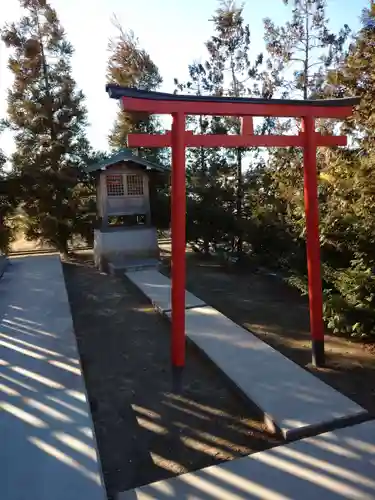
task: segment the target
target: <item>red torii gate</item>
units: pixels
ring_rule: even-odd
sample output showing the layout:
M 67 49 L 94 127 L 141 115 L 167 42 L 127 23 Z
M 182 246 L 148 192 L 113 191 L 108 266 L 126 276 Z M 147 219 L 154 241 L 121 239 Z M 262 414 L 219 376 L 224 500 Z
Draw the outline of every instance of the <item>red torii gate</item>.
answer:
M 185 365 L 185 266 L 186 224 L 185 147 L 231 148 L 244 147 L 300 147 L 304 149 L 304 191 L 307 237 L 307 258 L 309 293 L 310 325 L 312 340 L 312 361 L 315 366 L 325 366 L 323 310 L 321 275 L 319 228 L 319 211 L 317 189 L 316 149 L 320 146 L 345 146 L 347 141 L 346 136 L 321 135 L 315 131 L 315 118 L 345 119 L 351 115 L 354 107 L 360 101 L 356 98 L 325 100 L 295 100 L 244 98 L 180 95 L 156 92 L 150 92 L 109 84 L 105 88 L 111 98 L 121 99 L 123 111 L 138 112 L 150 114 L 168 114 L 173 116 L 172 131 L 165 134 L 129 134 L 128 139 L 128 147 L 172 147 L 172 202 L 171 206 L 172 224 L 172 339 L 171 344 L 172 366 L 177 375 Z M 242 133 L 238 135 L 195 135 L 185 129 L 185 115 L 237 116 L 242 118 Z M 294 136 L 278 135 L 254 135 L 252 118 L 253 116 L 293 117 L 302 119 L 302 132 Z

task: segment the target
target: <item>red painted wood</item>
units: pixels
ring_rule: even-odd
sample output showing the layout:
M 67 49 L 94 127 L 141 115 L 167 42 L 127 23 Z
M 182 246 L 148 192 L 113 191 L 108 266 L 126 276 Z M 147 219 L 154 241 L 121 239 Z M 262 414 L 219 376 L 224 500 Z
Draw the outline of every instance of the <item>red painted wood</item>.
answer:
M 304 139 L 302 135 L 294 136 L 258 135 L 222 135 L 218 134 L 206 135 L 193 135 L 190 131 L 185 131 L 185 147 L 206 147 L 210 148 L 225 147 L 229 148 L 244 147 L 304 147 Z M 169 133 L 152 135 L 142 134 L 128 134 L 128 147 L 170 147 L 172 144 L 170 131 Z M 347 141 L 346 136 L 323 136 L 317 134 L 316 141 L 318 146 L 345 146 Z
M 172 362 L 174 367 L 179 368 L 183 367 L 185 362 L 185 281 L 186 275 L 185 252 L 185 231 L 186 201 L 185 178 L 185 147 L 302 147 L 304 151 L 304 189 L 307 237 L 307 253 L 311 333 L 313 341 L 324 342 L 324 333 L 320 257 L 319 228 L 319 212 L 317 188 L 316 147 L 321 146 L 346 146 L 346 137 L 338 136 L 322 136 L 315 132 L 315 118 L 331 118 L 344 119 L 352 114 L 352 105 L 336 106 L 321 106 L 274 102 L 260 103 L 176 101 L 165 99 L 157 100 L 130 96 L 121 98 L 124 111 L 137 111 L 152 114 L 172 114 L 173 118 L 172 132 L 161 135 L 129 134 L 128 139 L 128 147 L 172 147 L 172 347 Z M 185 115 L 242 116 L 242 135 L 194 135 L 189 131 L 185 131 Z M 253 135 L 253 116 L 296 117 L 303 118 L 303 132 L 295 136 Z
M 138 147 L 153 148 L 172 147 L 172 139 L 171 132 L 169 131 L 164 134 L 154 134 L 136 133 L 132 133 L 127 136 L 127 145 L 129 148 Z M 185 135 L 185 141 L 186 139 L 186 133 Z
M 352 111 L 352 106 L 335 107 L 307 106 L 273 103 L 272 100 L 264 104 L 244 103 L 212 102 L 189 102 L 156 100 L 128 97 L 122 97 L 122 107 L 124 111 L 133 111 L 146 112 L 150 114 L 171 114 L 179 112 L 188 115 L 236 116 L 263 116 L 286 117 L 298 117 L 309 116 L 317 118 L 345 118 L 351 115 Z
M 172 134 L 172 188 L 171 211 L 172 219 L 171 223 L 172 227 L 172 287 L 171 291 L 172 311 L 172 336 L 171 347 L 172 365 L 177 368 L 182 368 L 185 363 L 185 292 L 186 270 L 185 254 L 186 240 L 185 230 L 186 224 L 186 198 L 185 175 L 185 145 L 184 141 L 185 133 L 185 116 L 181 113 L 177 113 L 173 115 Z
M 253 118 L 250 116 L 243 116 L 241 120 L 241 134 L 244 135 L 253 135 L 254 133 L 253 122 Z
M 305 117 L 303 121 L 304 155 L 304 192 L 306 221 L 307 243 L 307 258 L 309 299 L 310 311 L 310 325 L 312 340 L 323 341 L 324 339 L 323 308 L 321 275 L 319 223 L 318 186 L 317 179 L 316 148 L 315 120 L 311 117 Z

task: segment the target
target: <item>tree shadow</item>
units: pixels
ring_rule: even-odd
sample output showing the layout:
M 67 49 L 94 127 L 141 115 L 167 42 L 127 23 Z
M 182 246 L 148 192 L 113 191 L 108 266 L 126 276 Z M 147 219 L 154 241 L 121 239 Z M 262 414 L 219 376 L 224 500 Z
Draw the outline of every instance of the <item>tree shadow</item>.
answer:
M 240 500 L 290 500 L 303 498 L 307 500 L 313 500 L 317 498 L 340 500 L 351 498 L 375 498 L 374 464 L 373 457 L 375 449 L 374 434 L 375 422 L 368 422 L 349 429 L 343 429 L 334 433 L 324 434 L 288 445 L 280 446 L 217 466 L 209 467 L 192 474 L 185 474 L 168 481 L 154 483 L 138 489 L 124 492 L 118 495 L 117 500 L 165 500 L 173 498 L 184 500 L 222 500 L 228 498 L 234 498 Z
M 235 394 L 224 376 L 189 346 L 182 394 L 175 394 L 171 389 L 171 377 L 169 365 L 169 323 L 154 311 L 141 294 L 123 280 L 100 273 L 94 269 L 71 262 L 64 269 L 77 339 L 83 363 L 86 383 L 90 400 L 107 489 L 111 494 L 239 457 L 278 444 L 278 440 L 266 432 L 261 411 Z
M 52 494 L 55 499 L 90 497 L 103 500 L 104 491 L 90 412 L 86 396 L 59 256 L 40 256 L 14 259 L 0 282 L 1 308 L 0 341 L 0 391 L 1 435 L 0 458 L 1 465 L 0 498 L 24 498 L 26 487 L 28 497 L 44 499 Z

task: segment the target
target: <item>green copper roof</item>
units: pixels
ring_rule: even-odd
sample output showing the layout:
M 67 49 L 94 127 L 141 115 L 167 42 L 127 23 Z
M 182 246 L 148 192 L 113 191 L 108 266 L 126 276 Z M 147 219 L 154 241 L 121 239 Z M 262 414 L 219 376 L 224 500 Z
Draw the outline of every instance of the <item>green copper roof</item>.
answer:
M 130 149 L 123 148 L 109 157 L 104 159 L 97 163 L 89 165 L 85 167 L 86 172 L 91 173 L 100 170 L 105 170 L 106 168 L 116 164 L 117 163 L 127 161 L 131 161 L 144 167 L 149 170 L 155 170 L 161 172 L 166 172 L 171 171 L 169 167 L 151 162 L 139 156 L 132 153 Z

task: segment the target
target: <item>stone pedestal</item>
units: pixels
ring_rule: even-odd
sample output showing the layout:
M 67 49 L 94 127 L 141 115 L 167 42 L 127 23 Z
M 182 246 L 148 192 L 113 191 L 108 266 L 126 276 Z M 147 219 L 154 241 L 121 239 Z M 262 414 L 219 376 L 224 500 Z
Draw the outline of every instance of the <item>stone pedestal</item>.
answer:
M 94 257 L 95 265 L 104 271 L 108 271 L 108 265 L 111 264 L 117 267 L 127 268 L 136 265 L 142 268 L 142 262 L 153 261 L 157 262 L 159 258 L 159 252 L 157 234 L 156 229 L 152 227 L 134 226 L 135 227 L 108 228 L 94 231 Z

